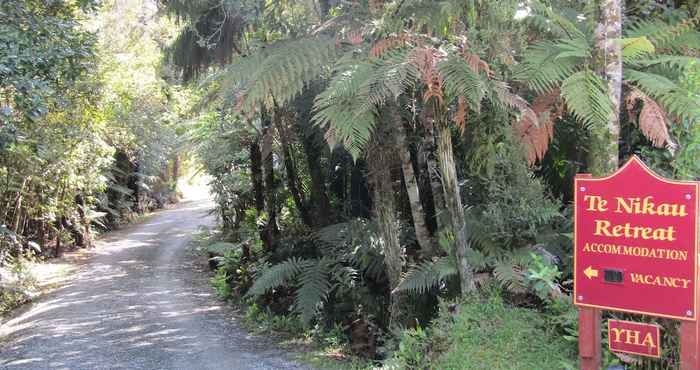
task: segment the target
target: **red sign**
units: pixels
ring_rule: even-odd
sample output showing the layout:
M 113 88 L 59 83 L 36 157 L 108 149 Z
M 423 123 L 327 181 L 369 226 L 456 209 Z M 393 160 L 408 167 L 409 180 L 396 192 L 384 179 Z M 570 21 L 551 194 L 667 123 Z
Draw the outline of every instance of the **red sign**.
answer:
M 574 267 L 574 301 L 576 305 L 687 320 L 696 320 L 697 243 L 698 191 L 700 183 L 673 181 L 664 179 L 655 174 L 637 158 L 633 158 L 612 175 L 604 178 L 577 177 L 575 181 L 575 244 Z
M 661 354 L 660 327 L 657 325 L 650 324 L 616 320 L 608 320 L 608 338 L 609 350 L 617 352 L 621 352 L 639 355 L 659 358 Z

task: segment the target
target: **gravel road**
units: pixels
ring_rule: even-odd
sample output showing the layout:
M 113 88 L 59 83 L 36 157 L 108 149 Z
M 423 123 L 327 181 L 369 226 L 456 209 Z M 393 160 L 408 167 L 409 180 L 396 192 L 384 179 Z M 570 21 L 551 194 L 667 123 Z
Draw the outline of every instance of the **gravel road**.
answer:
M 68 284 L 44 297 L 0 326 L 0 369 L 303 369 L 307 368 L 289 359 L 288 354 L 268 339 L 249 335 L 237 322 L 229 307 L 218 300 L 209 286 L 201 262 L 194 262 L 188 244 L 199 225 L 210 226 L 214 220 L 206 214 L 212 205 L 208 200 L 183 202 L 174 208 L 157 213 L 141 223 L 107 235 L 95 253 Z

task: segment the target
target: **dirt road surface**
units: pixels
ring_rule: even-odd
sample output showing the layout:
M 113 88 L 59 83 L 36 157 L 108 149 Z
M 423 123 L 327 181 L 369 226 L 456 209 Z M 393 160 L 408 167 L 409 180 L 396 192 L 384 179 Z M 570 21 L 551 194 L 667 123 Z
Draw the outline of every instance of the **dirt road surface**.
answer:
M 218 300 L 208 284 L 208 275 L 201 271 L 201 263 L 197 264 L 188 245 L 199 225 L 210 226 L 215 222 L 206 212 L 214 205 L 206 199 L 185 201 L 171 209 L 159 212 L 140 223 L 105 236 L 92 256 L 78 270 L 66 285 L 50 293 L 0 325 L 0 369 L 294 369 L 307 368 L 289 359 L 289 355 L 267 338 L 249 336 L 239 325 L 226 304 Z

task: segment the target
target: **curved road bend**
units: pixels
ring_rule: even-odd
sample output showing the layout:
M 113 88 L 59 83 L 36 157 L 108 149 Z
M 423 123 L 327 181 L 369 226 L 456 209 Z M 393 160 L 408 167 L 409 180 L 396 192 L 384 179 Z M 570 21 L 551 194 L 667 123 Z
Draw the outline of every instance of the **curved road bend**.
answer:
M 107 235 L 99 248 L 69 284 L 49 294 L 0 326 L 0 369 L 206 369 L 303 369 L 307 368 L 290 360 L 285 352 L 264 338 L 250 336 L 236 323 L 225 304 L 218 300 L 209 286 L 207 273 L 196 273 L 197 264 L 186 246 L 199 225 L 211 226 L 214 221 L 207 213 L 213 204 L 205 200 L 183 202 L 174 208 L 159 212 L 144 222 Z

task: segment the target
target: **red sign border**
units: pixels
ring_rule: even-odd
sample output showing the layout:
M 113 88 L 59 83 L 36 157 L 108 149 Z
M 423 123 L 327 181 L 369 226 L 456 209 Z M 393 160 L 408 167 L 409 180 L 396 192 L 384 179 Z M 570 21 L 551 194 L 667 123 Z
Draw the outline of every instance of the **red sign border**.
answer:
M 696 321 L 697 319 L 699 281 L 698 268 L 698 262 L 700 258 L 698 255 L 698 220 L 700 220 L 700 193 L 700 182 L 694 181 L 685 181 L 669 180 L 662 177 L 653 172 L 644 162 L 634 154 L 623 166 L 610 175 L 601 178 L 583 177 L 577 174 L 574 180 L 574 247 L 573 251 L 574 267 L 574 289 L 572 299 L 575 306 L 595 308 L 613 311 L 645 315 L 687 321 Z M 576 236 L 577 226 L 577 218 L 576 195 L 579 188 L 578 184 L 580 180 L 587 181 L 603 181 L 608 180 L 618 175 L 628 166 L 634 162 L 639 164 L 643 170 L 653 177 L 665 183 L 679 185 L 693 185 L 695 188 L 695 215 L 696 219 L 695 232 L 693 243 L 694 247 L 693 261 L 693 265 L 695 280 L 693 306 L 693 316 L 676 316 L 640 311 L 623 309 L 616 307 L 612 307 L 579 303 L 576 298 L 578 294 L 576 281 L 577 269 L 577 240 Z
M 661 334 L 661 326 L 656 324 L 650 323 L 643 323 L 625 320 L 608 319 L 607 323 L 608 333 L 608 347 L 611 352 L 615 352 L 624 353 L 642 356 L 654 358 L 661 358 L 662 350 L 661 343 L 662 345 Z M 610 336 L 610 321 L 614 321 L 622 323 L 628 323 L 638 325 L 642 325 L 656 328 L 657 339 L 658 341 L 658 355 L 653 355 L 645 353 L 627 351 L 618 349 L 614 350 L 612 348 Z

